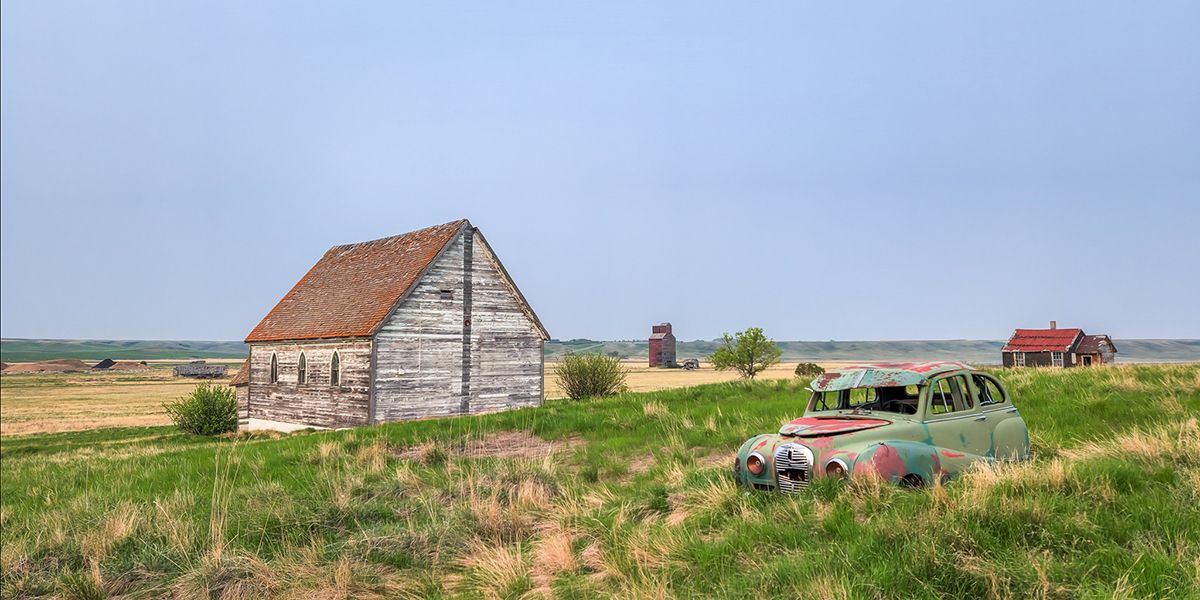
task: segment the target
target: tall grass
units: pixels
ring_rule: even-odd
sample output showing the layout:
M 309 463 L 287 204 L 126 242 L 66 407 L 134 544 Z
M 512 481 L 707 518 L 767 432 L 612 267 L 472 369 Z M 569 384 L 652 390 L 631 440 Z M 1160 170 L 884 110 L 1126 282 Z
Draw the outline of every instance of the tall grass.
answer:
M 797 415 L 804 401 L 800 383 L 719 384 L 665 392 L 620 395 L 588 403 L 552 402 L 540 409 L 331 432 L 200 438 L 157 427 L 4 438 L 0 450 L 0 596 L 9 597 L 407 597 L 774 597 L 835 598 L 1186 597 L 1200 592 L 1200 366 L 1123 366 L 1097 369 L 999 371 L 1032 431 L 1035 457 L 1026 463 L 981 467 L 944 486 L 912 491 L 867 480 L 843 484 L 824 480 L 795 497 L 744 491 L 732 485 L 728 472 L 733 451 L 742 440 Z M 507 458 L 468 452 L 499 432 L 515 432 L 555 442 L 549 456 Z

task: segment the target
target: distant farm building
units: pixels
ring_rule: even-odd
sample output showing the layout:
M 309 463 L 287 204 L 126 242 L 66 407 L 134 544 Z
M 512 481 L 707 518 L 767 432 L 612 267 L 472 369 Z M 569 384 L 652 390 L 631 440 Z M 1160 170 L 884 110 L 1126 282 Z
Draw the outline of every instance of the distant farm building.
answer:
M 544 393 L 544 343 L 550 337 L 481 232 L 465 219 L 387 238 L 331 248 L 258 324 L 245 340 L 250 347 L 246 386 L 247 419 L 327 427 L 345 427 L 426 417 L 482 413 L 542 404 Z
M 1104 334 L 1088 335 L 1078 328 L 1057 328 L 1055 321 L 1050 321 L 1050 329 L 1017 329 L 1002 349 L 1002 361 L 1004 367 L 1058 367 L 1067 368 L 1079 366 L 1096 366 L 1114 362 L 1117 350 L 1110 337 Z
M 106 358 L 91 367 L 95 370 L 106 370 L 111 368 L 116 362 L 110 358 Z
M 243 429 L 248 425 L 249 419 L 249 385 L 250 359 L 248 356 L 240 367 L 238 371 L 229 384 L 235 391 L 235 395 L 237 403 L 237 408 L 238 428 Z
M 652 326 L 652 333 L 649 340 L 649 367 L 676 367 L 676 339 L 672 332 L 672 326 L 668 321 L 660 324 Z
M 224 376 L 226 368 L 224 365 L 209 364 L 204 361 L 194 361 L 190 363 L 174 367 L 173 372 L 176 377 L 204 378 L 216 378 Z

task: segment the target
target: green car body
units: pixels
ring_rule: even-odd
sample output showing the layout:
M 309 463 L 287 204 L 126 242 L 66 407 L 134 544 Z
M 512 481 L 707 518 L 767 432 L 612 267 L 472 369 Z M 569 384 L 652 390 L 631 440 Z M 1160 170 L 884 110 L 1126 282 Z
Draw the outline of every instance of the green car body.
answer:
M 829 371 L 813 381 L 805 416 L 783 425 L 778 433 L 757 435 L 746 441 L 739 449 L 733 471 L 738 482 L 749 487 L 793 492 L 808 486 L 815 476 L 878 476 L 885 480 L 920 485 L 948 479 L 979 461 L 1022 460 L 1029 456 L 1029 434 L 1023 419 L 1002 385 L 994 377 L 956 362 L 870 364 Z

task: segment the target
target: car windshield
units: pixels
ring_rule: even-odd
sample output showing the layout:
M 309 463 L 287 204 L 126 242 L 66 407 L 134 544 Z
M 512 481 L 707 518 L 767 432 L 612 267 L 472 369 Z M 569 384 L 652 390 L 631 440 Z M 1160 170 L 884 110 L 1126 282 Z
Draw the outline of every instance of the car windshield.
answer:
M 920 390 L 915 384 L 908 386 L 876 387 L 864 387 L 833 391 L 813 392 L 808 408 L 810 412 L 851 411 L 866 412 L 879 411 L 910 415 L 916 414 Z

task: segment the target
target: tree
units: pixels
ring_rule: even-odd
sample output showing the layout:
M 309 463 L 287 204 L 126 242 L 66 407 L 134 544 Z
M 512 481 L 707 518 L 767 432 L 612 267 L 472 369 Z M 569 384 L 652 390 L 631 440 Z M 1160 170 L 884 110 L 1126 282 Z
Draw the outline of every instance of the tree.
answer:
M 732 336 L 727 333 L 723 336 L 722 344 L 707 359 L 717 370 L 736 370 L 744 378 L 753 379 L 756 375 L 779 361 L 782 352 L 773 341 L 765 336 L 761 328 L 753 327 L 743 332 L 739 332 Z

